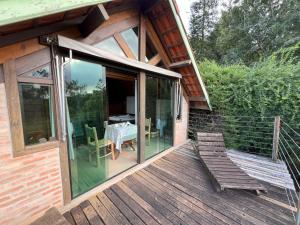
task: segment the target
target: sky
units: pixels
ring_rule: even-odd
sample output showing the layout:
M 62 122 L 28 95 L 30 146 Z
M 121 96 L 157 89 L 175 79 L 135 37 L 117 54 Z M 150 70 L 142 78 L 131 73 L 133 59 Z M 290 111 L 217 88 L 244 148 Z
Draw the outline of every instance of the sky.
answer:
M 179 8 L 180 14 L 181 17 L 185 27 L 187 31 L 189 31 L 189 27 L 190 13 L 190 7 L 192 3 L 196 1 L 197 0 L 176 0 L 177 3 Z M 218 13 L 222 12 L 221 11 L 221 3 L 224 2 L 229 1 L 227 0 L 220 0 L 219 2 Z
M 187 31 L 189 30 L 189 26 L 190 12 L 190 7 L 192 3 L 193 2 L 196 0 L 176 0 L 177 3 L 179 8 L 180 14 L 181 17 L 185 27 Z

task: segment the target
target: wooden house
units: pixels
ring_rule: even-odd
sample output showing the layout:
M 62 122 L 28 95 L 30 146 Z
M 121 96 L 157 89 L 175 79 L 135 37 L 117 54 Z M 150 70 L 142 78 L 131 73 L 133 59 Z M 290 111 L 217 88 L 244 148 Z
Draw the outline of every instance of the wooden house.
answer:
M 142 166 L 155 157 L 187 141 L 188 113 L 190 108 L 210 109 L 209 100 L 183 26 L 175 0 L 97 0 L 43 1 L 39 0 L 21 1 L 0 1 L 0 224 L 27 224 L 43 214 L 48 209 L 54 206 L 59 209 L 97 189 L 107 186 L 113 181 Z

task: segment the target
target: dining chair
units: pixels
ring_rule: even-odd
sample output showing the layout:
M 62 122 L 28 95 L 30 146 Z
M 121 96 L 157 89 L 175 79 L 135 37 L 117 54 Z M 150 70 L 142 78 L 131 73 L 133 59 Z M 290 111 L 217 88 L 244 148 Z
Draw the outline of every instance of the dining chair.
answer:
M 147 136 L 148 141 L 148 145 L 150 145 L 151 131 L 151 118 L 146 118 L 145 121 L 145 136 Z
M 87 140 L 87 142 L 89 149 L 89 162 L 91 162 L 92 158 L 92 154 L 96 153 L 96 158 L 97 168 L 100 164 L 100 159 L 105 157 L 111 154 L 114 161 L 115 157 L 115 151 L 114 144 L 111 140 L 105 139 L 100 139 L 99 141 L 98 137 L 97 132 L 95 127 L 90 127 L 86 124 L 85 123 L 85 128 Z M 104 149 L 103 150 L 105 151 L 101 154 L 100 155 L 100 150 Z M 110 152 L 108 153 L 107 154 L 107 149 L 110 149 Z

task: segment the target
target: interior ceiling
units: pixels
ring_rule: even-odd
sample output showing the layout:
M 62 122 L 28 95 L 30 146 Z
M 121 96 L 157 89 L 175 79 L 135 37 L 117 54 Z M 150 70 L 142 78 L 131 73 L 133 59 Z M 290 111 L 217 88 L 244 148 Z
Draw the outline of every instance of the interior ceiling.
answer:
M 171 9 L 168 0 L 160 0 L 158 4 L 154 2 L 153 6 L 145 11 L 154 27 L 160 39 L 171 62 L 172 63 L 189 60 L 188 52 L 184 44 Z M 14 33 L 47 25 L 55 24 L 64 21 L 71 21 L 80 18 L 83 20 L 94 6 L 91 6 L 60 13 L 13 24 L 0 27 L 0 37 Z M 181 73 L 183 77 L 182 82 L 189 96 L 195 96 L 204 97 L 203 93 L 195 71 L 192 65 L 187 65 L 184 67 L 178 68 L 177 72 Z M 124 10 L 137 5 L 141 1 L 135 0 L 116 0 L 105 4 L 105 6 L 109 14 Z M 203 106 L 207 103 L 203 102 Z

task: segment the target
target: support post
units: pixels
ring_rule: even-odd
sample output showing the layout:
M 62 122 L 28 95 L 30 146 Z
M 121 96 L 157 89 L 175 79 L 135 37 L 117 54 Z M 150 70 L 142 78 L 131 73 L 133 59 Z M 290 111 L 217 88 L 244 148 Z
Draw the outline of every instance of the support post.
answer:
M 273 141 L 272 158 L 274 161 L 278 160 L 279 143 L 280 127 L 281 121 L 280 116 L 276 116 L 274 122 L 274 126 Z
M 296 217 L 296 225 L 300 225 L 300 189 L 298 195 L 299 198 L 297 199 L 299 199 L 298 202 L 297 212 Z

